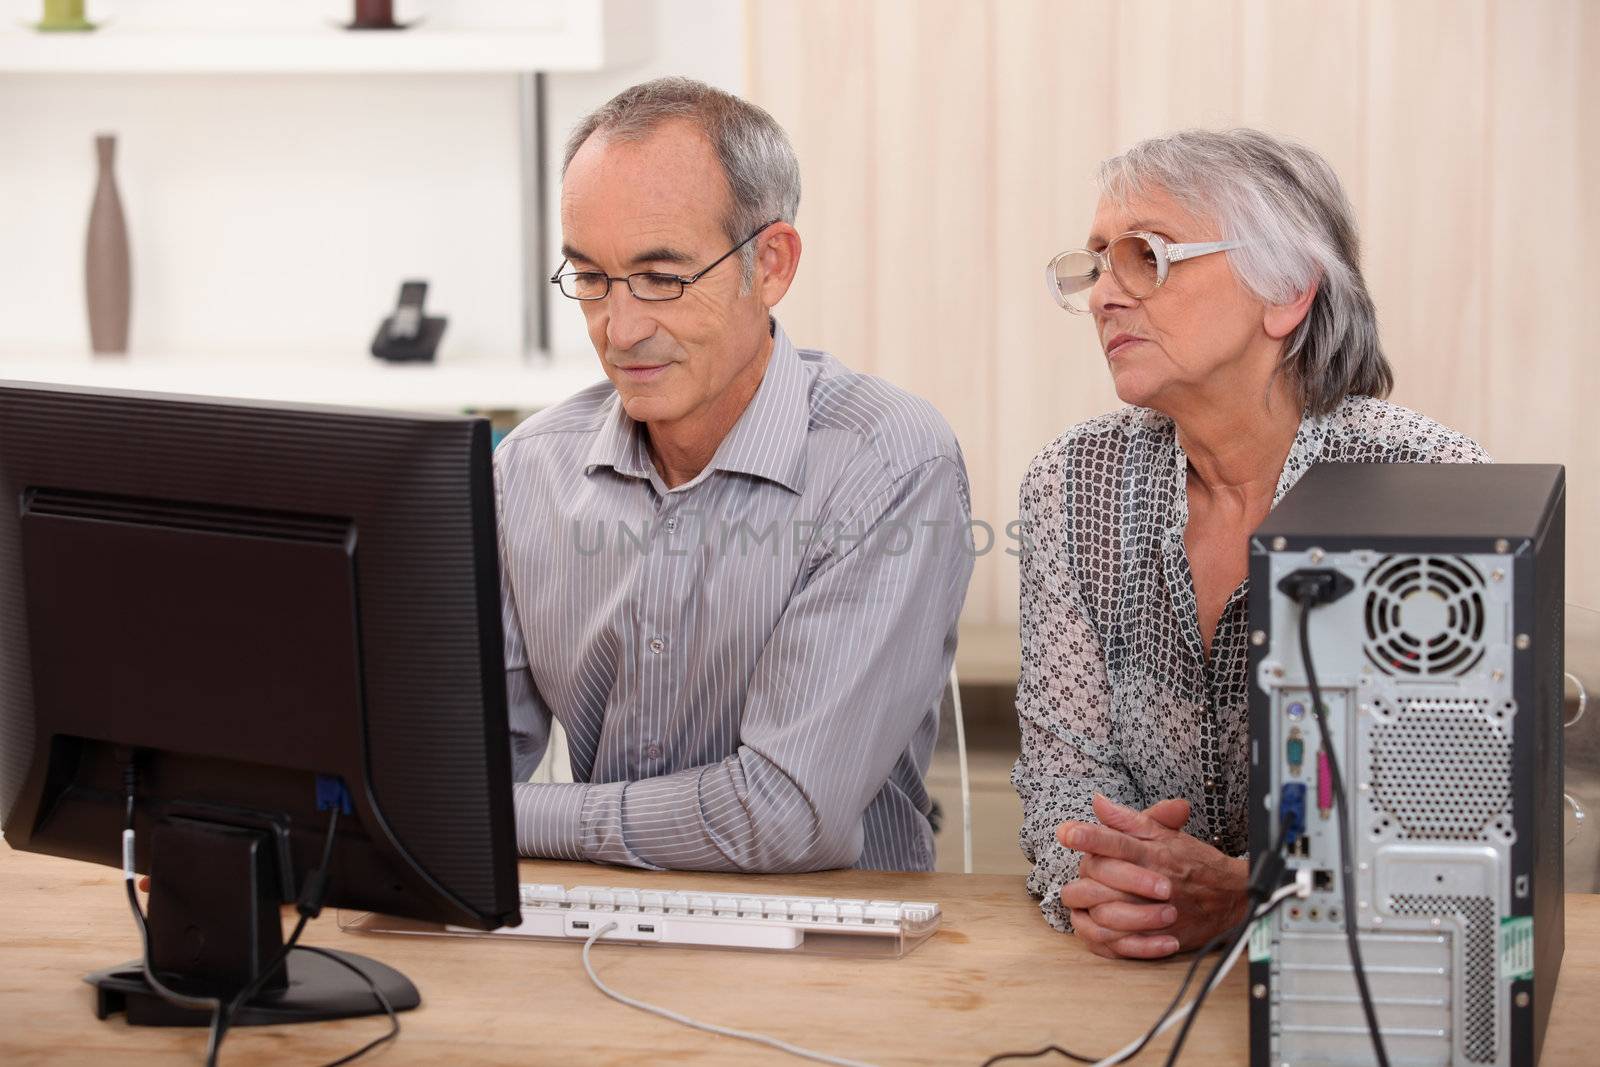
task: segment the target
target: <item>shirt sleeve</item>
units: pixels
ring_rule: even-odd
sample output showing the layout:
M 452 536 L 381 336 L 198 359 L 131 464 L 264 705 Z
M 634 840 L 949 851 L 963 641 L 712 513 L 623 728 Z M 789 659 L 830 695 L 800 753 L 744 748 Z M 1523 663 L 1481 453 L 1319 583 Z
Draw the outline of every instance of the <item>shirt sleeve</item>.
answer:
M 749 686 L 737 752 L 720 762 L 639 781 L 516 786 L 519 845 L 525 855 L 591 860 L 644 867 L 753 872 L 794 872 L 852 865 L 863 849 L 863 816 L 941 691 L 954 653 L 957 621 L 974 561 L 967 543 L 969 508 L 965 471 L 960 462 L 941 456 L 904 473 L 836 525 L 803 587 L 791 599 L 757 664 Z
M 1021 491 L 1020 628 L 1022 658 L 1017 697 L 1022 750 L 1011 775 L 1024 807 L 1019 841 L 1024 855 L 1033 865 L 1027 884 L 1049 924 L 1070 931 L 1070 913 L 1060 903 L 1059 890 L 1076 876 L 1080 853 L 1062 847 L 1054 834 L 1062 821 L 1093 819 L 1091 797 L 1097 791 L 1121 803 L 1139 806 L 1138 790 L 1124 768 L 1113 739 L 1111 689 L 1099 637 L 1085 613 L 1066 564 L 1061 517 L 1061 472 L 1048 452 L 1031 467 Z
M 501 528 L 498 539 L 501 548 L 501 598 L 508 711 L 514 782 L 526 782 L 537 767 L 548 743 L 551 726 L 551 713 L 538 694 L 528 662 L 510 577 L 512 571 L 505 554 L 509 541 Z M 505 514 L 501 493 L 501 471 L 498 462 L 494 468 L 497 517 Z

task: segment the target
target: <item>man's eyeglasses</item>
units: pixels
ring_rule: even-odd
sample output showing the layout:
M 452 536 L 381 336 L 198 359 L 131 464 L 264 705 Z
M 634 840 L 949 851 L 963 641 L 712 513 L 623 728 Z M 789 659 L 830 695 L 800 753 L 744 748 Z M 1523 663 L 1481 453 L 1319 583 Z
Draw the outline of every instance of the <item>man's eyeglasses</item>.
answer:
M 1046 269 L 1047 288 L 1057 304 L 1071 313 L 1086 313 L 1089 309 L 1088 299 L 1091 289 L 1102 274 L 1109 271 L 1123 290 L 1134 299 L 1145 299 L 1166 281 L 1171 263 L 1241 247 L 1241 241 L 1226 241 L 1177 244 L 1149 231 L 1132 231 L 1114 238 L 1102 252 L 1080 249 L 1063 252 L 1052 259 Z
M 757 237 L 766 229 L 780 220 L 775 219 L 765 223 L 717 259 L 694 274 L 686 276 L 654 271 L 638 272 L 622 277 L 614 277 L 598 271 L 558 271 L 548 280 L 560 288 L 563 295 L 579 301 L 598 301 L 608 297 L 612 283 L 625 282 L 633 297 L 646 301 L 667 301 L 681 297 L 686 286 L 693 284 Z

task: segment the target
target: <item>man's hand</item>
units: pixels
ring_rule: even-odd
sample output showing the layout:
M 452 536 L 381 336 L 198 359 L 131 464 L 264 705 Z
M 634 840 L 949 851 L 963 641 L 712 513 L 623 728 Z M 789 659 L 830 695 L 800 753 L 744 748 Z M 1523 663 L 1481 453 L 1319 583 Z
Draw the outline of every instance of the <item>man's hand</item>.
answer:
M 1066 847 L 1083 852 L 1078 878 L 1063 887 L 1060 898 L 1070 910 L 1075 931 L 1096 954 L 1111 958 L 1157 958 L 1197 947 L 1242 920 L 1247 904 L 1248 860 L 1231 857 L 1183 832 L 1191 810 L 1187 800 L 1169 798 L 1140 813 L 1096 794 L 1093 803 L 1097 822 L 1066 821 L 1057 829 L 1058 840 Z

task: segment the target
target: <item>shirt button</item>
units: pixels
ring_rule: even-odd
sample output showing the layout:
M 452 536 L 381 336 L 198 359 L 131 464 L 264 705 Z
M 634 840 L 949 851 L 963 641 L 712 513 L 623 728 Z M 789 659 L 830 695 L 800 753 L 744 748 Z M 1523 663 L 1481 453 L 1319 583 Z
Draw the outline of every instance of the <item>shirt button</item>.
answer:
M 659 744 L 652 742 L 646 746 L 645 751 L 646 757 L 652 760 L 660 759 L 662 755 L 662 750 Z
M 1211 838 L 1212 845 L 1220 846 L 1222 839 L 1220 835 L 1216 835 Z
M 1215 780 L 1212 778 L 1206 778 L 1204 784 L 1206 788 L 1214 788 L 1215 784 Z
M 670 517 L 665 521 L 665 527 L 668 532 L 675 532 L 678 525 L 678 520 L 676 516 Z
M 657 637 L 650 640 L 648 647 L 651 652 L 658 655 L 664 651 L 665 643 L 663 639 Z

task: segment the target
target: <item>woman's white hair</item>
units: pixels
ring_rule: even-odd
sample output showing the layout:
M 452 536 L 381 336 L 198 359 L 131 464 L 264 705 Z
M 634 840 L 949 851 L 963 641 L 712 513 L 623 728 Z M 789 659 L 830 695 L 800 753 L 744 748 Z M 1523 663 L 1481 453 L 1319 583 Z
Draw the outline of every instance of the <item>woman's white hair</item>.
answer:
M 1221 239 L 1242 242 L 1241 247 L 1224 253 L 1244 287 L 1269 304 L 1287 304 L 1315 284 L 1317 291 L 1307 315 L 1285 344 L 1283 363 L 1297 385 L 1303 405 L 1313 415 L 1327 414 L 1349 395 L 1387 396 L 1393 384 L 1393 373 L 1380 345 L 1375 312 L 1359 266 L 1359 242 L 1351 206 L 1338 178 L 1326 160 L 1307 147 L 1251 128 L 1216 131 L 1192 129 L 1142 141 L 1101 164 L 1098 177 L 1102 194 L 1117 201 L 1148 188 L 1164 190 L 1197 215 L 1217 223 Z
M 621 140 L 641 140 L 669 120 L 684 119 L 698 126 L 713 146 L 727 181 L 731 204 L 722 224 L 730 243 L 745 240 L 760 226 L 779 220 L 794 223 L 801 192 L 798 160 L 783 128 L 763 108 L 693 79 L 673 75 L 629 87 L 580 120 L 567 141 L 562 167 L 562 175 L 583 143 L 597 132 Z M 753 279 L 756 248 L 746 244 L 739 253 L 746 287 Z

